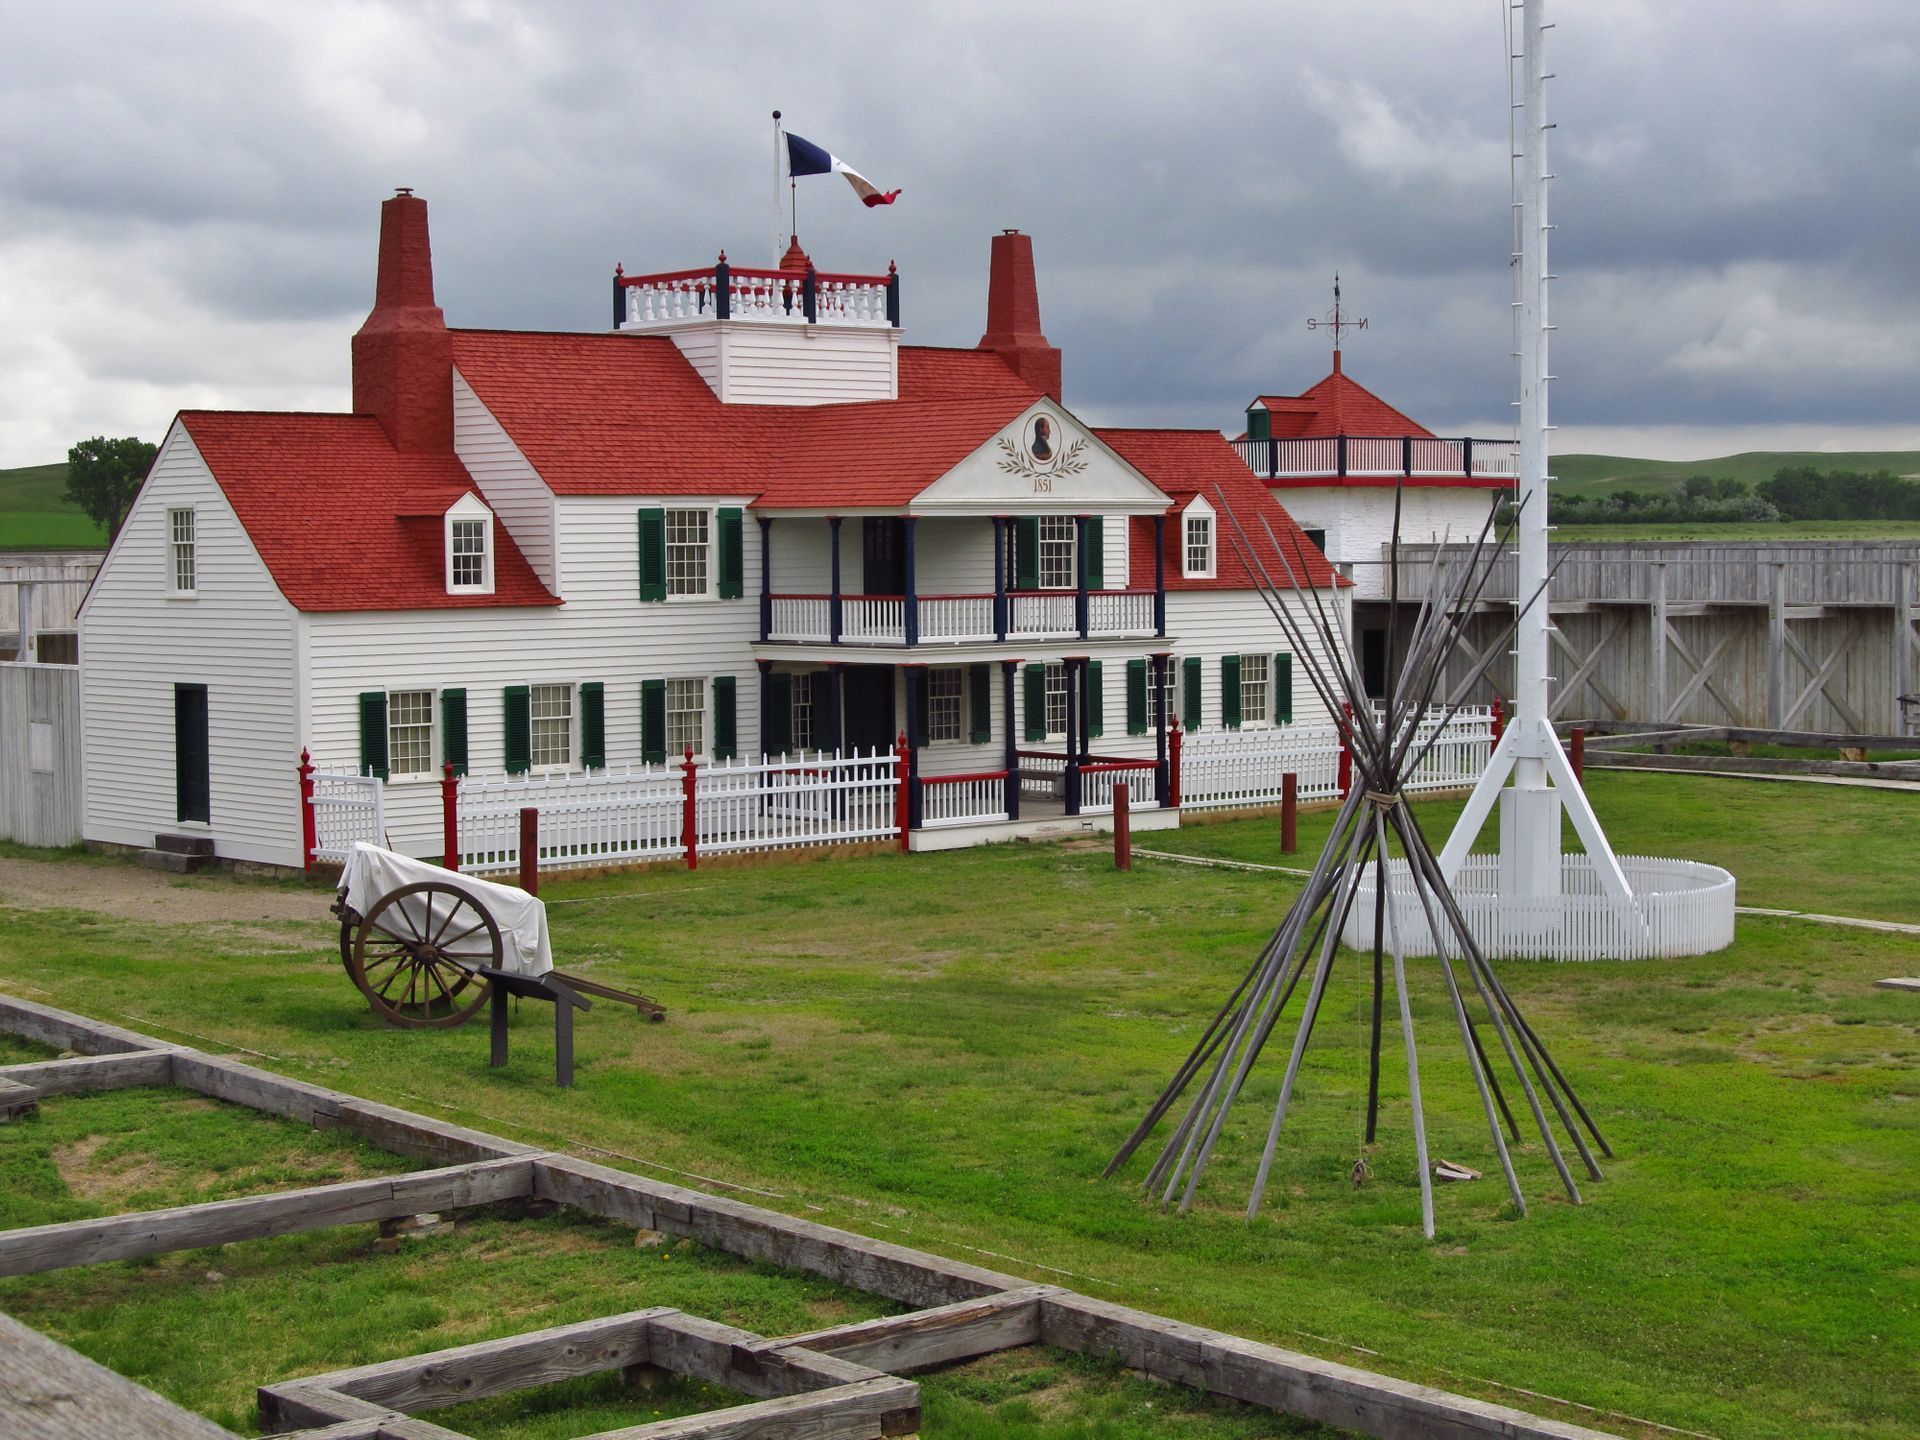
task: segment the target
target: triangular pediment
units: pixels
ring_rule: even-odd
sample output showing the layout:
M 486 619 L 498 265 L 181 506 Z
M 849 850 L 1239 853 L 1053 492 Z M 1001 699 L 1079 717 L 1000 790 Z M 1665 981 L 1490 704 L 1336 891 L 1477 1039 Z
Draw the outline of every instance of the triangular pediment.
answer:
M 911 508 L 916 514 L 983 513 L 1160 514 L 1170 505 L 1169 497 L 1065 410 L 1048 399 L 1034 404 L 914 498 Z

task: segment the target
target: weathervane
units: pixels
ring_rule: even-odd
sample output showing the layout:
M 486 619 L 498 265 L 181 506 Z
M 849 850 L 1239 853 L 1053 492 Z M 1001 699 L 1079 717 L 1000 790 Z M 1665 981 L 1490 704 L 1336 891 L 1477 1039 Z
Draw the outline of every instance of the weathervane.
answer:
M 1337 356 L 1341 349 L 1341 336 L 1344 329 L 1366 329 L 1368 322 L 1364 317 L 1356 320 L 1346 318 L 1342 312 L 1339 279 L 1337 272 L 1334 278 L 1334 305 L 1329 317 L 1309 317 L 1306 322 L 1309 329 L 1331 328 L 1334 336 L 1334 350 Z

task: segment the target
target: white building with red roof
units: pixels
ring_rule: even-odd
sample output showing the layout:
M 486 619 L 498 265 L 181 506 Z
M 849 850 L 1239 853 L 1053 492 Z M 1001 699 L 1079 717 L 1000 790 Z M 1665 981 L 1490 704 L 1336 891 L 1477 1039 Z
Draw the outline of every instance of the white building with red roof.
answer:
M 602 334 L 449 329 L 435 302 L 425 202 L 405 191 L 383 204 L 375 306 L 353 341 L 353 414 L 180 412 L 80 614 L 86 736 L 86 838 L 149 847 L 162 832 L 206 836 L 222 857 L 292 866 L 304 859 L 293 765 L 304 747 L 317 762 L 382 776 L 390 843 L 415 855 L 441 851 L 441 773 L 561 775 L 670 760 L 882 748 L 909 737 L 916 826 L 926 780 L 1006 771 L 1008 810 L 1020 809 L 1020 770 L 1099 755 L 1149 762 L 1141 783 L 1167 799 L 1166 728 L 1266 727 L 1325 715 L 1312 693 L 1293 693 L 1288 649 L 1223 528 L 1222 507 L 1306 558 L 1300 581 L 1338 609 L 1343 585 L 1218 431 L 1096 429 L 1061 404 L 1061 355 L 1042 334 L 1030 238 L 1012 231 L 993 238 L 987 333 L 974 350 L 903 345 L 899 276 L 822 273 L 795 245 L 777 271 L 730 266 L 614 278 L 615 326 Z

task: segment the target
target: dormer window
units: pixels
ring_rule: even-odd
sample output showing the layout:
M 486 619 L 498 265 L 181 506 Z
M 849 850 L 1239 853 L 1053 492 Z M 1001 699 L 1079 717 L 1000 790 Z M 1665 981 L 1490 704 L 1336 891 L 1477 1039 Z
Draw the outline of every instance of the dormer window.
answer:
M 1183 551 L 1183 575 L 1188 579 L 1216 577 L 1216 550 L 1215 515 L 1211 507 L 1204 499 L 1196 497 L 1184 513 L 1182 525 Z
M 489 594 L 494 590 L 493 554 L 493 515 L 477 497 L 469 493 L 448 510 L 445 519 L 446 585 L 449 594 Z

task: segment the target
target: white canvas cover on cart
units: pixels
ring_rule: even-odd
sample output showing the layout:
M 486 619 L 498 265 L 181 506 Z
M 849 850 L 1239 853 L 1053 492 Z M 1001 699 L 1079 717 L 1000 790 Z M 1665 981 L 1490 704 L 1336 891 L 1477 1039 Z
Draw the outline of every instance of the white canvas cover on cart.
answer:
M 501 969 L 529 977 L 542 977 L 553 969 L 545 903 L 519 889 L 468 876 L 367 843 L 356 842 L 344 868 L 339 886 L 349 906 L 364 918 L 385 896 L 406 885 L 430 881 L 461 891 L 490 913 L 499 928 L 502 946 Z M 471 935 L 442 945 L 443 953 L 453 960 L 484 964 L 491 959 L 491 943 L 483 927 Z M 445 919 L 444 912 L 430 922 L 427 912 L 431 894 L 404 897 L 398 904 L 410 923 L 427 935 Z

